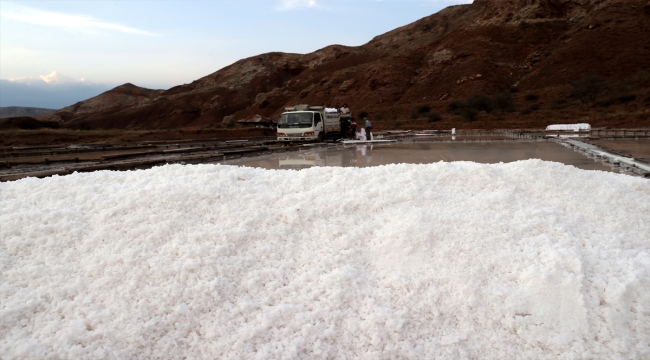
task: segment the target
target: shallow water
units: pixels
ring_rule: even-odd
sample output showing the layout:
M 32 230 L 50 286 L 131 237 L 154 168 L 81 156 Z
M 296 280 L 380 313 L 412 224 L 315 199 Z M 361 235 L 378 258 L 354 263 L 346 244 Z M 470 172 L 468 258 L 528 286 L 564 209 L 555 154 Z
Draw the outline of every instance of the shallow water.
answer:
M 448 162 L 457 161 L 471 161 L 481 163 L 489 163 L 510 162 L 531 159 L 539 159 L 550 161 L 559 162 L 586 170 L 596 170 L 618 172 L 618 169 L 593 160 L 556 143 L 543 141 L 533 142 L 496 142 L 474 143 L 397 143 L 377 145 L 363 145 L 341 146 L 326 148 L 317 148 L 308 150 L 273 154 L 259 157 L 243 158 L 222 161 L 218 162 L 224 164 L 266 168 L 267 169 L 301 169 L 316 166 L 361 167 L 375 166 L 398 163 L 432 163 L 442 161 Z
M 589 141 L 595 145 L 604 148 L 631 155 L 636 158 L 642 158 L 650 160 L 650 139 L 627 139 L 623 140 L 595 140 Z

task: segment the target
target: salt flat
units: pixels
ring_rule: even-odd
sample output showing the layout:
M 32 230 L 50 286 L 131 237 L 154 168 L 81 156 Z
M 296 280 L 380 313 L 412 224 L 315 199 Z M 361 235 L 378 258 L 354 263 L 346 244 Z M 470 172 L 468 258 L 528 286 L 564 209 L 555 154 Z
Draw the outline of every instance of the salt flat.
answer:
M 0 353 L 3 359 L 40 358 L 450 358 L 650 358 L 650 181 L 625 175 L 581 170 L 557 163 L 529 160 L 503 164 L 461 162 L 355 168 L 318 167 L 297 171 L 275 170 L 216 165 L 166 166 L 135 172 L 100 172 L 0 183 Z

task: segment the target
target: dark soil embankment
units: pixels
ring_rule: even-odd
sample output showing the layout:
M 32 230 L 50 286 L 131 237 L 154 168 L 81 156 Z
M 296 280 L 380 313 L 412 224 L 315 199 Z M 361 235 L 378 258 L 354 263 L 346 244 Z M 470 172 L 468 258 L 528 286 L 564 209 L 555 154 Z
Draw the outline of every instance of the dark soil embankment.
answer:
M 16 129 L 25 130 L 48 129 L 57 129 L 61 126 L 59 123 L 52 121 L 41 120 L 30 117 L 15 117 L 11 118 L 6 118 L 0 119 L 0 130 L 7 130 Z
M 0 146 L 4 147 L 9 146 L 65 145 L 78 144 L 123 144 L 138 143 L 150 141 L 162 141 L 220 139 L 252 138 L 274 136 L 276 130 L 249 128 L 235 128 L 233 129 L 187 129 L 165 130 L 83 130 L 57 129 L 21 130 L 16 129 L 6 130 L 0 130 Z

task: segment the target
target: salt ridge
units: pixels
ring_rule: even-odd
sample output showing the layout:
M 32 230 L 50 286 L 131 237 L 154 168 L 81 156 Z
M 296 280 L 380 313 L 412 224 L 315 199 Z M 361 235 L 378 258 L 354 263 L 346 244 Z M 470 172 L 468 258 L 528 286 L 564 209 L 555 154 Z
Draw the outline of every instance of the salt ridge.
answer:
M 618 174 L 582 170 L 556 163 L 530 160 L 504 164 L 485 165 L 467 162 L 384 166 L 369 168 L 313 168 L 300 171 L 273 170 L 215 165 L 167 166 L 132 172 L 105 171 L 41 179 L 30 178 L 0 185 L 0 353 L 4 359 L 41 358 L 439 358 L 648 358 L 650 354 L 650 181 Z

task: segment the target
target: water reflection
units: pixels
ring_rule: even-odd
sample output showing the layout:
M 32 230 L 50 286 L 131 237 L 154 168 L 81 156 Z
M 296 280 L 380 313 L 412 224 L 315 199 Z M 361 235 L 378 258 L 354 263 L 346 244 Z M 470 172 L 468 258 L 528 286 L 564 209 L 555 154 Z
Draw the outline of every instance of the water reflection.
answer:
M 415 143 L 398 143 L 375 145 L 360 145 L 340 146 L 274 154 L 259 157 L 234 159 L 220 162 L 224 164 L 258 167 L 270 169 L 303 169 L 315 166 L 361 167 L 377 166 L 398 163 L 432 163 L 440 161 L 470 161 L 482 163 L 490 163 L 509 162 L 530 159 L 538 159 L 559 162 L 588 170 L 619 171 L 610 166 L 593 160 L 553 142 L 539 141 L 537 142 L 512 142 L 454 143 L 421 142 Z
M 594 145 L 626 154 L 628 154 L 636 158 L 641 158 L 650 160 L 650 139 L 622 139 L 618 140 L 593 140 L 589 142 Z

